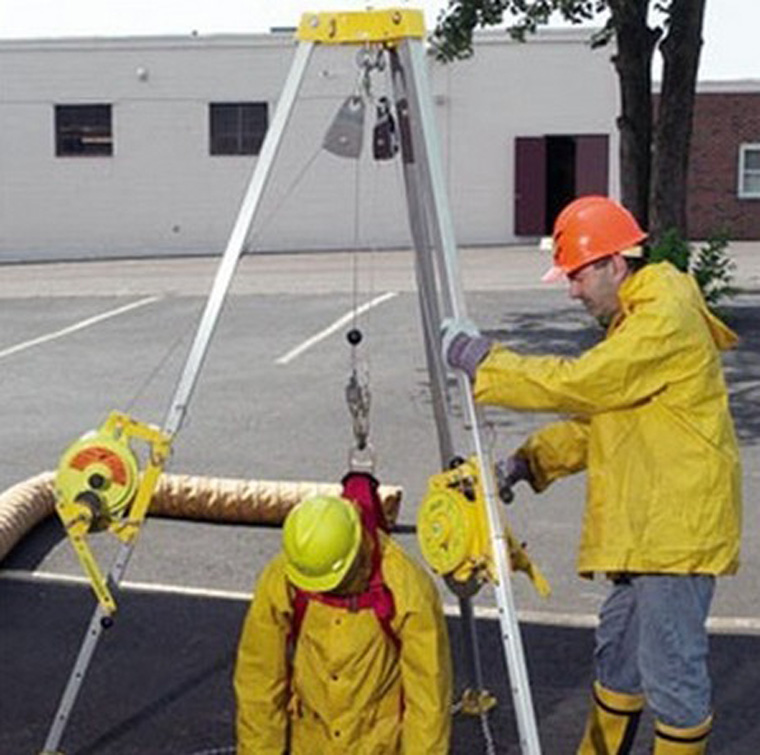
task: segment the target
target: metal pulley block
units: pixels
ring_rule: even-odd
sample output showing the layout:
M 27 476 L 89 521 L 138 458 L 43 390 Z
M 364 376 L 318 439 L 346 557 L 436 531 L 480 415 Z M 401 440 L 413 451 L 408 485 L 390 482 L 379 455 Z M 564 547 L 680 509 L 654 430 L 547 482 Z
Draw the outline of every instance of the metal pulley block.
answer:
M 474 595 L 485 582 L 497 582 L 484 496 L 477 461 L 473 458 L 461 463 L 453 469 L 431 476 L 427 493 L 419 506 L 417 518 L 417 535 L 422 555 L 434 571 L 443 576 L 450 589 L 462 598 Z M 525 572 L 540 595 L 545 596 L 551 592 L 548 583 L 525 549 L 525 545 L 516 538 L 505 523 L 503 531 L 512 570 Z
M 336 156 L 353 159 L 357 159 L 361 153 L 363 141 L 365 116 L 366 110 L 364 99 L 358 95 L 351 95 L 343 103 L 339 109 L 325 135 L 322 147 Z
M 373 156 L 375 160 L 390 160 L 398 153 L 400 145 L 395 120 L 392 114 L 390 100 L 386 97 L 380 97 L 376 109 L 376 121 L 373 131 Z

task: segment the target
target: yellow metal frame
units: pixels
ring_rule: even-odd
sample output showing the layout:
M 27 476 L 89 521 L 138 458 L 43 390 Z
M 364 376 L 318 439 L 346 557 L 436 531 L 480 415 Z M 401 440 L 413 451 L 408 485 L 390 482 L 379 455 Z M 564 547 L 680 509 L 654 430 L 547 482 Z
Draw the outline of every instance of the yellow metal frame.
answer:
M 428 492 L 419 507 L 417 529 L 422 554 L 433 570 L 464 584 L 473 578 L 479 583 L 487 582 L 498 583 L 489 533 L 486 505 L 477 460 L 474 456 L 451 470 L 434 475 L 430 478 Z M 547 580 L 528 554 L 523 543 L 515 537 L 510 527 L 503 522 L 505 538 L 512 571 L 523 571 L 543 598 L 552 591 Z M 447 571 L 441 571 L 442 564 Z
M 300 41 L 309 41 L 327 44 L 347 44 L 386 43 L 392 45 L 406 38 L 424 38 L 426 32 L 423 11 L 393 8 L 389 9 L 360 12 L 328 12 L 303 14 L 295 37 Z
M 135 420 L 122 412 L 113 411 L 93 438 L 94 444 L 104 437 L 110 438 L 122 446 L 124 456 L 132 454 L 129 442 L 133 439 L 144 441 L 149 445 L 148 457 L 135 493 L 124 509 L 121 515 L 110 520 L 105 529 L 123 543 L 130 543 L 136 538 L 144 521 L 154 490 L 170 452 L 171 437 L 158 428 Z M 60 484 L 60 474 L 56 482 L 56 509 L 74 549 L 104 612 L 110 615 L 116 611 L 116 604 L 110 589 L 87 540 L 93 524 L 93 512 L 88 506 L 77 501 L 79 491 L 69 485 Z M 117 448 L 116 444 L 111 444 L 111 448 Z

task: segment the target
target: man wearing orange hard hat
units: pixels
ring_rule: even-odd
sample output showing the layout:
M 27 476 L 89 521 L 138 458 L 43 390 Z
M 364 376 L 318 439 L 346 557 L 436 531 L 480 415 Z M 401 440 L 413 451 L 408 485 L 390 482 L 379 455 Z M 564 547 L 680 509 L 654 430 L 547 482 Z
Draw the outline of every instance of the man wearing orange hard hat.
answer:
M 646 703 L 655 715 L 655 755 L 694 755 L 705 752 L 713 718 L 706 623 L 717 577 L 737 572 L 741 526 L 741 479 L 740 460 L 719 352 L 736 344 L 737 336 L 708 310 L 694 278 L 665 262 L 647 264 L 643 245 L 647 236 L 624 206 L 606 197 L 588 196 L 573 200 L 556 218 L 553 233 L 553 265 L 544 280 L 568 279 L 570 294 L 607 328 L 604 340 L 577 357 L 523 356 L 483 336 L 470 321 L 449 320 L 443 326 L 443 351 L 446 364 L 469 374 L 477 403 L 562 414 L 563 418 L 533 433 L 511 457 L 496 464 L 500 490 L 523 479 L 538 493 L 563 476 L 587 470 L 586 504 L 577 566 L 581 576 L 606 575 L 612 585 L 601 610 L 595 639 L 593 703 L 578 754 L 630 753 L 641 711 Z

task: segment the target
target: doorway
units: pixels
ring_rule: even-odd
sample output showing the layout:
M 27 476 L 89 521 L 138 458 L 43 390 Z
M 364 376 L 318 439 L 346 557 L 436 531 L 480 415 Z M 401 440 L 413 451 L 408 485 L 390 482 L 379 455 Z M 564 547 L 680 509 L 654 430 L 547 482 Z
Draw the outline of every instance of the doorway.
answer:
M 605 134 L 586 135 L 550 135 L 539 137 L 517 137 L 515 141 L 515 211 L 514 216 L 515 236 L 539 236 L 550 235 L 555 218 L 561 209 L 575 197 L 588 194 L 608 194 L 609 175 L 608 164 L 609 137 Z

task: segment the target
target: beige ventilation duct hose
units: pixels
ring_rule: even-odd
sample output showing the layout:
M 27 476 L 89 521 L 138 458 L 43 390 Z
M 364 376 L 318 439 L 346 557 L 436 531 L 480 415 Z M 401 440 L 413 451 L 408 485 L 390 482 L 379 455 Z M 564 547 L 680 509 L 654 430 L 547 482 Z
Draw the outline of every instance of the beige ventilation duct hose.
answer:
M 1 561 L 20 539 L 39 522 L 54 512 L 55 498 L 53 487 L 54 472 L 45 472 L 15 485 L 0 494 L 0 559 Z
M 163 474 L 159 480 L 149 511 L 151 515 L 221 522 L 276 525 L 281 524 L 289 510 L 304 498 L 314 495 L 340 495 L 341 484 L 301 482 L 263 481 L 170 474 Z M 54 472 L 44 472 L 11 487 L 0 495 L 0 562 L 21 538 L 41 521 L 55 511 Z M 399 512 L 402 494 L 401 487 L 381 485 L 378 491 L 388 524 L 395 524 Z

